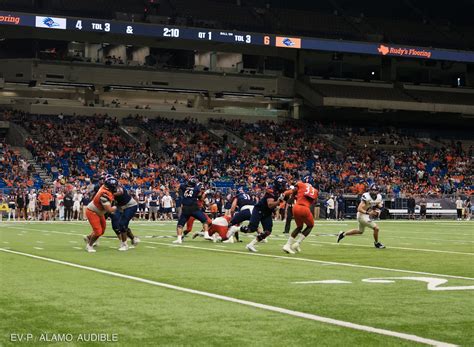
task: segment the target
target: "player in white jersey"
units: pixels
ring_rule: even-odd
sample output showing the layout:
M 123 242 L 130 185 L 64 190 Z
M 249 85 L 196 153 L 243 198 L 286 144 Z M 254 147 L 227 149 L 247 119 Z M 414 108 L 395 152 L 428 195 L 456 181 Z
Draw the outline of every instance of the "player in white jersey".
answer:
M 35 189 L 32 189 L 28 195 L 28 205 L 27 207 L 28 219 L 32 220 L 36 220 L 36 213 L 37 199 L 37 195 Z
M 382 249 L 386 247 L 378 241 L 378 237 L 379 229 L 376 223 L 371 219 L 378 217 L 380 213 L 380 210 L 383 206 L 383 202 L 381 194 L 378 193 L 378 188 L 375 184 L 371 184 L 368 192 L 363 194 L 357 210 L 357 218 L 359 225 L 359 229 L 353 229 L 345 232 L 341 231 L 338 235 L 337 242 L 338 244 L 344 237 L 354 235 L 360 235 L 364 233 L 366 227 L 373 229 L 374 245 L 377 248 Z

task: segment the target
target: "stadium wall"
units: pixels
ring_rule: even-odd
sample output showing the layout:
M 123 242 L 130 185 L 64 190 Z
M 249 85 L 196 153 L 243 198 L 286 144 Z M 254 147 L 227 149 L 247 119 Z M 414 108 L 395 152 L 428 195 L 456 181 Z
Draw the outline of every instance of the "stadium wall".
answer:
M 32 59 L 8 60 L 1 60 L 0 71 L 7 82 L 26 82 L 35 81 L 40 84 L 49 82 L 56 83 L 74 83 L 91 84 L 97 86 L 114 85 L 171 89 L 177 89 L 216 92 L 250 93 L 266 95 L 276 95 L 293 96 L 293 81 L 291 78 L 259 75 L 257 76 L 221 73 L 185 71 L 173 70 L 167 71 L 163 70 L 159 71 L 154 69 L 143 67 L 132 67 L 124 65 L 116 65 L 106 66 L 102 64 L 73 62 L 49 62 Z
M 139 115 L 152 119 L 158 117 L 162 117 L 174 119 L 196 118 L 198 122 L 207 123 L 209 119 L 223 118 L 226 119 L 240 119 L 245 122 L 254 122 L 264 120 L 278 122 L 285 118 L 277 115 L 271 116 L 272 115 L 264 116 L 239 114 L 212 112 L 208 112 L 190 111 L 186 112 L 174 111 L 165 111 L 147 110 L 139 109 L 135 110 L 115 108 L 101 107 L 71 106 L 61 106 L 36 104 L 30 105 L 15 105 L 14 109 L 34 114 L 51 115 L 57 115 L 61 114 L 70 115 L 74 114 L 88 116 L 95 116 L 99 114 L 104 115 L 106 114 L 113 117 L 116 117 L 120 120 L 127 117 Z

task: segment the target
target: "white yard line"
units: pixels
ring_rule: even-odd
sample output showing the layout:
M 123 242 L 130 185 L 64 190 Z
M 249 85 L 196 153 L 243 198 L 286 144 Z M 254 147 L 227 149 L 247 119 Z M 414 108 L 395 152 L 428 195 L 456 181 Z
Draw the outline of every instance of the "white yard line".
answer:
M 39 247 L 33 247 L 34 249 L 39 250 L 43 250 L 43 248 Z
M 456 239 L 458 240 L 450 239 L 445 239 L 425 238 L 416 237 L 402 236 L 394 236 L 384 233 L 384 238 L 406 239 L 413 239 L 420 240 L 433 241 L 452 242 L 459 242 L 474 243 L 474 241 L 467 240 L 463 239 Z
M 58 264 L 90 271 L 129 280 L 187 293 L 238 304 L 300 318 L 324 323 L 352 329 L 381 335 L 394 337 L 405 340 L 433 346 L 451 347 L 456 345 L 444 342 L 421 337 L 415 335 L 397 332 L 334 319 L 327 317 L 296 311 L 283 308 L 235 298 L 227 296 L 192 289 L 155 281 L 101 269 L 68 262 L 15 251 L 0 248 L 0 251 Z
M 439 250 L 428 249 L 414 248 L 405 247 L 387 246 L 387 248 L 394 249 L 404 250 L 417 251 L 423 252 L 442 253 L 452 254 L 463 255 L 467 255 L 474 256 L 474 253 L 464 252 L 449 251 Z M 315 241 L 307 241 L 313 243 L 326 244 L 336 246 L 344 246 L 363 247 L 367 247 L 374 248 L 374 246 L 370 245 L 364 245 L 348 243 L 344 242 L 338 243 L 333 242 Z M 430 243 L 433 244 L 439 244 L 437 243 Z
M 327 261 L 289 256 L 280 256 L 258 253 L 251 253 L 244 251 L 236 251 L 219 248 L 213 248 L 183 245 L 177 245 L 170 243 L 147 241 L 142 240 L 141 243 L 144 243 L 158 245 L 169 247 L 184 248 L 226 253 L 237 254 L 251 256 L 256 256 L 287 260 L 292 261 L 297 261 L 317 263 L 319 264 L 328 265 L 344 266 L 349 267 L 370 269 L 396 272 L 418 274 L 436 276 L 448 278 L 453 278 L 470 280 L 474 280 L 474 278 L 461 276 L 440 274 L 408 270 L 389 268 L 355 264 L 338 262 Z M 56 232 L 54 233 L 72 235 L 78 237 L 82 235 L 78 233 Z M 30 229 L 39 232 L 52 232 L 48 231 L 37 229 Z M 309 243 L 315 246 L 320 246 L 320 245 L 313 243 Z

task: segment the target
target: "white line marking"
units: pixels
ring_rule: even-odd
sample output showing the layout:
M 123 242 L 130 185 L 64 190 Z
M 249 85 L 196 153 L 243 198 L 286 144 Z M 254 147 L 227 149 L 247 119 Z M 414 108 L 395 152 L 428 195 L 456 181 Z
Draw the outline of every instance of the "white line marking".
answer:
M 474 290 L 474 286 L 453 286 L 439 287 L 439 286 L 448 282 L 448 280 L 444 279 L 425 277 L 389 277 L 387 278 L 376 278 L 362 279 L 362 282 L 373 283 L 393 283 L 397 280 L 406 280 L 419 281 L 427 283 L 427 289 L 431 291 L 449 291 L 470 290 Z
M 67 241 L 70 243 L 78 243 L 78 241 Z
M 45 242 L 41 241 L 35 241 L 38 243 L 43 244 Z
M 299 261 L 316 263 L 324 265 L 332 265 L 352 267 L 396 272 L 417 274 L 461 279 L 474 280 L 474 278 L 461 276 L 440 274 L 408 270 L 389 268 L 371 266 L 347 263 L 326 261 L 305 258 L 285 256 L 280 256 L 258 253 L 252 253 L 241 251 L 236 251 L 225 249 L 181 245 L 177 245 L 170 243 L 164 243 L 149 241 L 142 241 L 140 242 L 145 243 L 159 245 L 168 247 L 183 248 L 194 249 L 208 251 L 238 254 L 250 256 L 256 256 L 280 259 L 285 259 L 291 261 Z M 77 233 L 55 232 L 61 234 L 72 235 L 77 237 L 82 236 Z M 38 232 L 48 232 L 40 229 L 31 229 Z M 322 246 L 310 243 L 309 244 L 316 246 Z
M 167 243 L 163 243 L 148 241 L 142 241 L 142 243 L 146 243 L 166 246 L 169 247 L 185 248 L 201 250 L 208 251 L 228 253 L 245 255 L 250 256 L 266 257 L 270 258 L 283 259 L 291 261 L 296 261 L 309 262 L 321 264 L 326 265 L 333 265 L 377 270 L 407 273 L 426 275 L 470 280 L 474 280 L 474 278 L 461 276 L 440 274 L 425 272 L 408 270 L 389 268 L 380 267 L 347 263 L 327 261 L 297 257 L 289 256 L 280 256 L 267 254 L 257 253 L 253 253 L 241 251 L 236 251 L 224 249 L 219 249 L 213 248 L 192 246 L 184 245 L 176 245 Z
M 461 252 L 451 251 L 436 250 L 428 249 L 410 248 L 406 247 L 402 247 L 390 246 L 388 244 L 387 249 L 396 249 L 403 250 L 418 251 L 423 252 L 442 253 L 453 254 L 474 256 L 474 253 Z M 373 246 L 369 245 L 364 245 L 348 243 L 343 243 L 345 242 L 339 243 L 332 242 L 314 241 L 308 241 L 310 242 L 322 244 L 327 244 L 335 246 L 344 246 L 367 247 L 374 248 Z
M 71 248 L 73 248 L 74 249 L 80 250 L 84 249 L 76 246 Z
M 2 242 L 5 244 L 9 244 L 9 242 L 5 241 Z
M 145 246 L 145 248 L 154 249 L 156 249 L 156 247 L 150 246 Z
M 43 250 L 43 248 L 39 247 L 32 247 L 35 249 L 39 250 Z
M 398 236 L 384 235 L 384 238 L 406 239 L 413 239 L 420 240 L 433 241 L 452 242 L 463 242 L 474 243 L 474 241 L 465 240 L 461 239 L 456 240 L 450 239 L 440 239 L 428 238 L 410 237 Z
M 292 282 L 292 284 L 349 284 L 353 283 L 349 281 L 337 280 L 323 280 L 319 281 L 308 281 Z
M 421 337 L 415 335 L 397 332 L 353 323 L 316 315 L 287 309 L 275 306 L 268 305 L 217 294 L 201 291 L 146 279 L 105 270 L 54 259 L 34 255 L 0 248 L 0 251 L 23 256 L 50 262 L 90 271 L 104 274 L 115 277 L 121 278 L 187 293 L 239 304 L 264 310 L 289 315 L 295 317 L 311 320 L 334 325 L 346 328 L 389 336 L 434 346 L 447 347 L 452 347 L 457 346 L 452 344 L 444 342 Z

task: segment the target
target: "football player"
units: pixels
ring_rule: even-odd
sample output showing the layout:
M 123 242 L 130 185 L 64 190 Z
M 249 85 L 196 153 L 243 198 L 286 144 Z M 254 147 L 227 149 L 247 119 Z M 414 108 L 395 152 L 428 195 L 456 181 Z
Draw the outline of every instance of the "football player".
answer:
M 193 217 L 200 221 L 203 225 L 204 236 L 206 239 L 210 239 L 208 232 L 209 221 L 203 211 L 199 208 L 198 203 L 199 198 L 201 194 L 201 187 L 195 178 L 191 177 L 186 183 L 180 185 L 180 193 L 182 197 L 182 212 L 177 225 L 177 240 L 173 241 L 173 243 L 178 244 L 182 244 L 183 232 L 183 227 L 191 217 Z
M 284 201 L 284 195 L 282 194 L 286 189 L 287 182 L 283 176 L 277 176 L 274 180 L 272 188 L 268 188 L 263 196 L 254 207 L 253 209 L 248 227 L 243 227 L 241 231 L 257 232 L 259 224 L 262 224 L 263 231 L 257 235 L 257 237 L 245 246 L 250 252 L 257 252 L 255 245 L 259 242 L 264 241 L 272 232 L 273 223 L 272 216 L 274 211 L 279 205 L 281 201 Z M 275 197 L 279 196 L 279 198 Z
M 283 246 L 283 250 L 287 253 L 294 254 L 301 251 L 300 244 L 310 233 L 314 225 L 314 219 L 310 207 L 313 202 L 318 198 L 318 190 L 313 187 L 314 182 L 311 175 L 307 175 L 301 181 L 297 182 L 292 190 L 287 191 L 284 195 L 289 198 L 291 196 L 297 197 L 292 210 L 293 216 L 296 223 L 296 227 L 288 239 L 287 243 Z M 305 229 L 303 231 L 303 225 L 306 225 Z
M 96 241 L 104 234 L 106 227 L 106 223 L 105 214 L 108 213 L 114 214 L 117 208 L 116 206 L 112 206 L 112 202 L 114 201 L 114 194 L 117 190 L 118 186 L 118 182 L 114 177 L 109 177 L 99 189 L 90 203 L 88 204 L 86 214 L 88 220 L 92 227 L 92 231 L 90 235 L 84 237 L 84 241 L 86 242 L 86 251 L 90 253 L 97 252 L 93 247 Z
M 214 242 L 225 242 L 231 238 L 232 236 L 229 231 L 229 223 L 232 217 L 228 216 L 224 216 L 213 219 L 210 223 L 208 233 L 210 237 L 209 240 L 212 240 Z M 200 236 L 204 236 L 203 231 L 193 234 L 193 238 Z
M 119 249 L 119 251 L 126 251 L 130 248 L 127 243 L 127 238 L 130 238 L 131 242 L 131 248 L 133 248 L 140 242 L 139 238 L 134 235 L 129 227 L 130 220 L 134 218 L 138 208 L 138 203 L 128 192 L 126 188 L 120 185 L 114 194 L 115 204 L 117 208 L 116 212 L 110 215 L 113 229 L 117 236 L 121 242 Z
M 238 242 L 239 238 L 238 233 L 240 224 L 245 221 L 249 221 L 251 217 L 255 204 L 252 199 L 250 195 L 246 193 L 243 187 L 239 187 L 237 194 L 234 198 L 230 210 L 232 218 L 229 224 L 229 231 L 231 236 L 235 236 L 235 237 Z M 242 231 L 245 232 L 249 230 L 243 226 Z M 239 212 L 233 214 L 238 207 Z
M 379 194 L 377 185 L 373 183 L 369 186 L 369 191 L 363 194 L 357 210 L 357 218 L 359 225 L 359 229 L 353 229 L 345 232 L 341 231 L 338 235 L 337 242 L 338 244 L 344 237 L 354 235 L 359 235 L 364 233 L 366 227 L 373 229 L 374 245 L 377 249 L 382 249 L 386 247 L 378 241 L 379 230 L 378 225 L 372 220 L 380 215 L 380 210 L 383 206 L 383 202 L 381 194 Z

